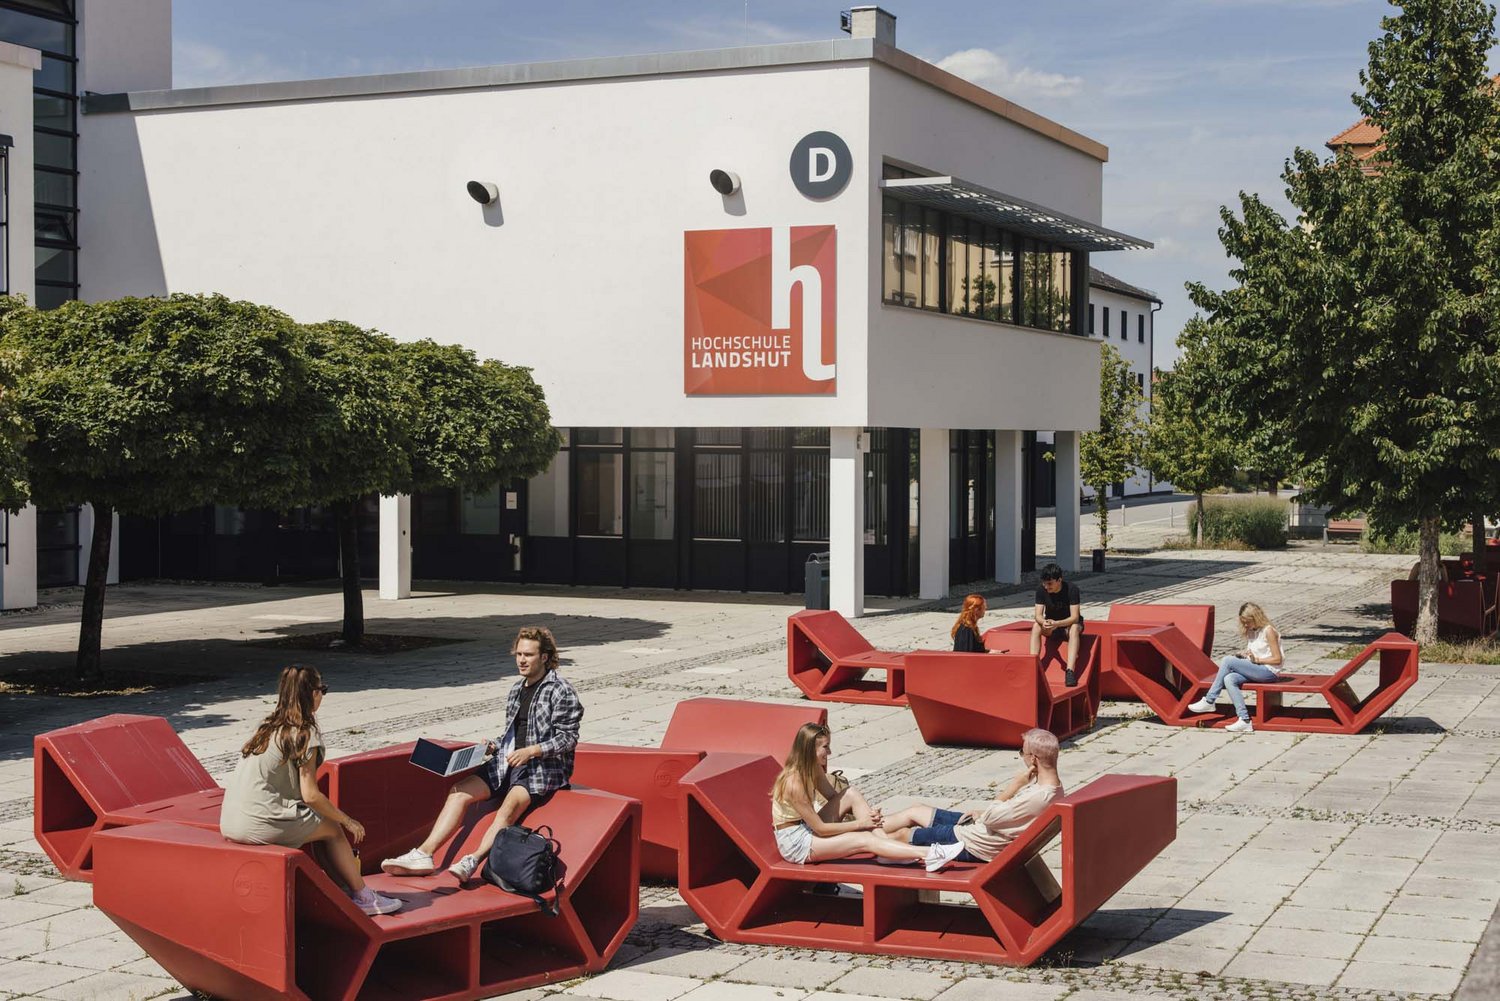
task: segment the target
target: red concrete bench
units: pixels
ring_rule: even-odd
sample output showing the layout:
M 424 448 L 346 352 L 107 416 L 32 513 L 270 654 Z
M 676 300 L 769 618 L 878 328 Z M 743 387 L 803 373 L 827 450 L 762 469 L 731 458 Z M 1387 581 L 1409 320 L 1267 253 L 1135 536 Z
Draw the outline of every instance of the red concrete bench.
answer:
M 1482 637 L 1494 633 L 1496 626 L 1496 604 L 1493 586 L 1490 582 L 1473 579 L 1454 579 L 1438 585 L 1438 627 L 1441 635 L 1453 637 Z M 1419 602 L 1419 582 L 1405 579 L 1391 580 L 1391 601 L 1395 630 L 1408 636 L 1414 634 Z
M 64 878 L 88 880 L 92 877 L 94 836 L 102 830 L 160 820 L 217 830 L 223 792 L 168 723 L 160 717 L 117 714 L 37 735 L 34 740 L 34 836 Z
M 877 650 L 837 611 L 804 610 L 788 617 L 788 676 L 810 699 L 881 705 L 906 705 L 904 683 L 904 654 Z M 884 678 L 874 679 L 866 677 L 871 670 L 883 672 Z
M 1358 733 L 1387 711 L 1418 678 L 1418 648 L 1409 638 L 1393 632 L 1382 636 L 1333 674 L 1285 673 L 1277 683 L 1244 683 L 1242 690 L 1255 695 L 1253 726 L 1267 731 Z M 1154 626 L 1117 636 L 1118 670 L 1139 696 L 1165 724 L 1218 728 L 1233 723 L 1236 717 L 1227 700 L 1212 714 L 1190 713 L 1188 706 L 1205 695 L 1217 673 L 1217 664 L 1173 626 Z M 1362 697 L 1356 694 L 1350 679 L 1373 661 L 1376 675 L 1374 687 Z M 1320 697 L 1326 705 L 1284 705 L 1288 694 Z
M 222 838 L 213 824 L 144 821 L 92 833 L 90 840 L 95 903 L 183 985 L 215 996 L 253 999 L 480 998 L 603 970 L 637 917 L 640 803 L 602 791 L 562 790 L 525 820 L 532 825 L 550 824 L 561 844 L 568 877 L 555 899 L 560 915 L 547 918 L 532 901 L 475 879 L 462 888 L 443 869 L 429 877 L 401 879 L 374 872 L 368 884 L 407 903 L 401 913 L 373 918 L 364 916 L 305 850 L 235 844 Z M 429 827 L 451 781 L 409 765 L 410 744 L 329 761 L 319 775 L 333 799 L 368 828 L 361 859 L 366 870 L 376 870 L 384 853 L 410 847 Z M 436 854 L 441 865 L 476 846 L 496 803 L 473 806 L 457 833 Z M 148 761 L 162 752 L 142 744 L 137 753 Z M 90 801 L 100 798 L 93 787 L 77 792 Z M 38 754 L 38 785 L 47 766 Z M 176 738 L 162 720 L 157 733 Z M 47 809 L 39 794 L 37 812 Z
M 1136 696 L 1126 681 L 1117 674 L 1114 666 L 1117 659 L 1116 637 L 1143 625 L 1172 624 L 1201 647 L 1205 654 L 1211 653 L 1215 626 L 1215 610 L 1213 605 L 1190 605 L 1118 603 L 1110 606 L 1107 621 L 1084 620 L 1084 635 L 1095 637 L 1101 642 L 1099 692 L 1100 699 L 1135 700 Z M 990 629 L 984 635 L 986 648 L 993 649 L 1014 642 L 1009 638 L 1013 633 L 1029 636 L 1032 624 L 1030 620 L 1010 623 Z M 1065 642 L 1054 641 L 1044 655 L 1060 663 L 1066 652 Z
M 727 941 L 1018 965 L 1029 965 L 1120 890 L 1176 837 L 1176 781 L 1170 778 L 1122 775 L 1102 777 L 1053 804 L 1000 855 L 987 864 L 956 864 L 941 873 L 928 873 L 920 866 L 884 866 L 870 859 L 799 865 L 781 859 L 770 822 L 769 789 L 779 768 L 774 760 L 722 753 L 708 758 L 682 779 L 687 794 L 680 893 L 713 934 Z M 833 881 L 861 885 L 864 898 L 810 894 L 812 885 Z M 1041 854 L 1056 837 L 1061 839 L 1061 872 L 1054 873 Z M 964 895 L 973 905 L 938 902 L 936 890 Z
M 988 653 L 916 651 L 906 656 L 905 689 L 911 710 L 926 743 L 986 747 L 1020 747 L 1022 734 L 1039 726 L 1064 739 L 1091 728 L 1098 708 L 1100 645 L 1096 637 L 1084 636 L 1075 685 L 1064 684 L 1064 659 L 1033 657 L 1029 652 L 1029 634 L 987 634 Z
M 809 722 L 827 724 L 827 709 L 805 705 L 785 705 L 717 698 L 697 698 L 678 702 L 659 748 L 630 747 L 582 742 L 577 747 L 573 780 L 577 784 L 605 790 L 639 799 L 643 807 L 640 866 L 641 877 L 675 882 L 678 876 L 681 798 L 678 780 L 709 752 L 729 751 L 763 754 L 783 762 L 800 727 Z

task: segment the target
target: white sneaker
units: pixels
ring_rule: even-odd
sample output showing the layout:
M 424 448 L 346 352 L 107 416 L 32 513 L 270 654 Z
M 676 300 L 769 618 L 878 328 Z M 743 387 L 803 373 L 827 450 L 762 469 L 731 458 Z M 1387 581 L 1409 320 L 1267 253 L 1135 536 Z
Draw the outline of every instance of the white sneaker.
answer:
M 423 876 L 432 874 L 435 868 L 432 856 L 423 852 L 417 847 L 400 856 L 383 860 L 380 866 L 385 873 L 395 876 Z
M 957 858 L 965 849 L 965 845 L 961 841 L 949 844 L 934 844 L 929 847 L 925 862 L 925 867 L 928 872 L 936 872 L 942 869 Z
M 1241 719 L 1226 727 L 1226 731 L 1236 733 L 1254 733 L 1253 725 L 1247 720 Z
M 1210 713 L 1218 711 L 1216 705 L 1205 700 L 1201 699 L 1187 706 L 1188 711 L 1196 713 Z
M 454 864 L 449 867 L 448 871 L 457 877 L 459 883 L 465 883 L 471 878 L 480 865 L 481 859 L 479 855 L 463 855 Z
M 363 913 L 370 916 L 390 914 L 400 910 L 404 902 L 400 899 L 380 894 L 367 888 L 360 893 L 352 895 L 351 899 Z

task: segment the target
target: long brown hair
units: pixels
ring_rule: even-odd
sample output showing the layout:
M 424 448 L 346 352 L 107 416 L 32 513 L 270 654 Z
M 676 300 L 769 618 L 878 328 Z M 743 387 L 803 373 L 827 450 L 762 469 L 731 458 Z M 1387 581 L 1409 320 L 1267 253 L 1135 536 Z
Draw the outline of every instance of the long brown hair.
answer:
M 242 748 L 242 758 L 266 752 L 274 735 L 284 758 L 300 768 L 308 759 L 311 736 L 317 726 L 313 710 L 314 693 L 323 686 L 317 668 L 303 665 L 288 665 L 280 674 L 276 707 L 259 726 L 254 735 Z
M 960 628 L 967 628 L 979 635 L 977 624 L 978 620 L 986 611 L 986 603 L 984 598 L 977 594 L 969 594 L 964 600 L 958 618 L 950 631 L 950 638 L 955 638 Z
M 810 804 L 815 801 L 818 790 L 819 767 L 816 755 L 816 745 L 819 738 L 831 739 L 829 727 L 818 723 L 806 723 L 799 728 L 783 766 L 772 787 L 771 796 L 776 802 L 785 802 L 785 790 L 787 778 L 795 776 Z

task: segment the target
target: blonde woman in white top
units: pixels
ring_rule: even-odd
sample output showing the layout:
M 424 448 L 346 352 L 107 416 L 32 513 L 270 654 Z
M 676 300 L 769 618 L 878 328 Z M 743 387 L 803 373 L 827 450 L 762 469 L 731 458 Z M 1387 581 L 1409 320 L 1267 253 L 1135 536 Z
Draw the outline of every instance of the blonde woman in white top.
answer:
M 1190 705 L 1189 711 L 1200 713 L 1215 712 L 1218 697 L 1226 688 L 1239 719 L 1225 729 L 1232 732 L 1248 733 L 1254 732 L 1241 688 L 1244 683 L 1266 683 L 1280 680 L 1275 669 L 1284 663 L 1279 634 L 1261 607 L 1253 602 L 1247 602 L 1240 607 L 1238 618 L 1241 633 L 1247 647 L 1238 654 L 1225 657 L 1220 663 L 1217 676 L 1203 699 Z

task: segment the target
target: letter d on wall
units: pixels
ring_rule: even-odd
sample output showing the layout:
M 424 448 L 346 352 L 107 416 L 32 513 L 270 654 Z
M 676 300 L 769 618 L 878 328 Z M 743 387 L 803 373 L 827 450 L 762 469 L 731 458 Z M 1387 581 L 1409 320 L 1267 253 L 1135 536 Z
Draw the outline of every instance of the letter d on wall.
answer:
M 805 135 L 795 146 L 790 161 L 790 173 L 795 186 L 804 196 L 814 199 L 830 198 L 841 192 L 848 183 L 852 174 L 853 159 L 847 144 L 836 134 L 824 130 Z

